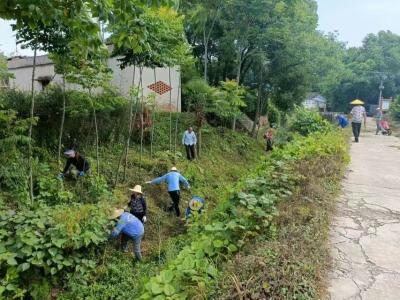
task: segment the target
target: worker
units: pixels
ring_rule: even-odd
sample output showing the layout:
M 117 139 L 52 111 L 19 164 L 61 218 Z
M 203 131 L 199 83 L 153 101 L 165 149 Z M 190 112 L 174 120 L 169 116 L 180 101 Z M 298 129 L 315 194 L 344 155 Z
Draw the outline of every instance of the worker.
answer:
M 89 163 L 81 154 L 76 151 L 71 149 L 64 152 L 64 155 L 68 158 L 64 169 L 62 173 L 59 174 L 59 178 L 63 179 L 65 175 L 83 176 L 88 172 L 90 167 Z M 70 168 L 74 165 L 75 169 Z
M 151 181 L 147 181 L 146 183 L 151 184 L 158 184 L 166 182 L 168 186 L 168 192 L 170 196 L 172 201 L 172 205 L 168 210 L 170 211 L 175 210 L 176 216 L 180 217 L 179 201 L 180 203 L 180 183 L 183 183 L 187 189 L 190 189 L 190 186 L 186 178 L 181 175 L 178 171 L 176 167 L 172 167 L 168 173 Z
M 128 251 L 128 244 L 129 240 L 133 240 L 134 246 L 134 253 L 137 260 L 139 261 L 142 259 L 141 252 L 141 241 L 144 234 L 144 227 L 141 221 L 136 217 L 128 212 L 126 212 L 122 209 L 115 209 L 110 219 L 115 219 L 119 218 L 118 222 L 116 226 L 112 231 L 111 238 L 115 238 L 121 235 L 121 246 L 123 251 L 126 252 Z
M 147 221 L 146 215 L 147 207 L 146 201 L 144 197 L 142 192 L 142 188 L 140 185 L 136 185 L 133 189 L 129 189 L 132 193 L 130 197 L 130 201 L 128 202 L 128 206 L 130 210 L 131 215 L 132 214 L 144 223 Z
M 186 209 L 185 214 L 186 219 L 187 219 L 192 215 L 193 211 L 197 212 L 199 214 L 201 213 L 204 207 L 205 202 L 204 199 L 198 196 L 193 196 L 191 200 L 189 201 L 188 206 Z
M 264 138 L 266 142 L 266 148 L 265 148 L 267 152 L 273 150 L 273 143 L 274 131 L 273 127 L 269 127 L 265 133 L 264 136 Z
M 196 155 L 195 147 L 196 147 L 197 140 L 195 132 L 194 132 L 192 127 L 189 127 L 184 133 L 182 139 L 182 143 L 185 147 L 186 152 L 188 161 L 189 160 L 191 160 L 195 159 Z

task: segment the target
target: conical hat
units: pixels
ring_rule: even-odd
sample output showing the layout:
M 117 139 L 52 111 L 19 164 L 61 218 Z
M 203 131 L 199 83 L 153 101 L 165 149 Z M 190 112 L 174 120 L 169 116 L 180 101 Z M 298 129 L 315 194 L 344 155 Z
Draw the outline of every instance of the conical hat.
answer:
M 140 185 L 136 185 L 133 189 L 129 188 L 129 191 L 134 192 L 141 194 L 143 194 L 142 191 L 142 187 Z
M 115 209 L 110 217 L 110 219 L 115 219 L 121 216 L 122 214 L 123 212 L 124 214 L 124 209 Z
M 362 100 L 356 99 L 352 101 L 351 104 L 354 105 L 363 105 L 364 103 Z

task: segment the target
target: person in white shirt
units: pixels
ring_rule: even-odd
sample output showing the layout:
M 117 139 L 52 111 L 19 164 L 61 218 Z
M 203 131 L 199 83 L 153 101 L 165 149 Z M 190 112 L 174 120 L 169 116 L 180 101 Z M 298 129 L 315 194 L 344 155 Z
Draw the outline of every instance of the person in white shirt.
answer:
M 356 144 L 357 142 L 358 144 L 361 130 L 361 127 L 363 120 L 366 127 L 366 119 L 367 117 L 365 108 L 362 106 L 363 102 L 359 100 L 356 100 L 351 103 L 354 105 L 350 113 L 352 116 L 352 129 Z
M 189 160 L 191 160 L 195 159 L 196 155 L 195 148 L 197 141 L 196 135 L 194 132 L 192 127 L 189 127 L 184 133 L 182 139 L 182 143 L 185 147 L 188 161 Z

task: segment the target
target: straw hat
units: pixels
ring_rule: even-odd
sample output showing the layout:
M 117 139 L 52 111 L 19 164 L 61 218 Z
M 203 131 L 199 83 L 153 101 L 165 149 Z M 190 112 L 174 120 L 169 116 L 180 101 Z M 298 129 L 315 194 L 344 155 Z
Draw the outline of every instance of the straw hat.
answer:
M 129 188 L 129 191 L 141 194 L 143 194 L 141 185 L 135 185 L 135 187 L 133 189 Z
M 124 214 L 124 209 L 115 209 L 110 217 L 110 219 L 115 219 L 122 215 L 123 212 Z
M 76 154 L 76 153 L 75 151 L 71 149 L 72 150 L 68 150 L 64 152 L 64 156 L 65 155 L 70 158 L 74 158 Z
M 352 101 L 351 104 L 354 105 L 363 105 L 364 103 L 362 100 L 356 99 Z
M 175 167 L 173 167 L 169 170 L 172 171 L 177 171 L 177 168 Z

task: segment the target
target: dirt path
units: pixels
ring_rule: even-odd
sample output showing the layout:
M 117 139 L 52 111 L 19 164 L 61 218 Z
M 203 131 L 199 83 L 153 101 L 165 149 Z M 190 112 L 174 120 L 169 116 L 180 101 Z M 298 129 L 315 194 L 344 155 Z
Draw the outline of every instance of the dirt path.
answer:
M 358 144 L 353 143 L 351 149 L 351 161 L 348 174 L 343 184 L 343 195 L 338 205 L 337 214 L 331 230 L 331 253 L 333 260 L 333 269 L 329 276 L 329 282 L 328 299 L 396 300 L 400 299 L 400 139 L 395 137 L 375 136 L 374 129 L 374 120 L 369 120 L 368 132 L 363 132 Z

